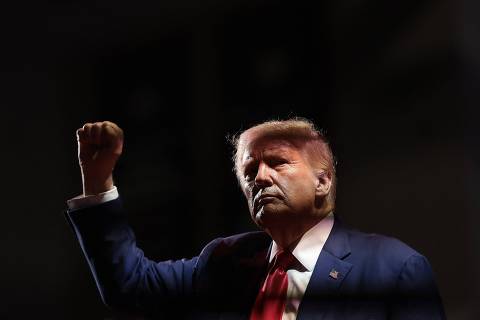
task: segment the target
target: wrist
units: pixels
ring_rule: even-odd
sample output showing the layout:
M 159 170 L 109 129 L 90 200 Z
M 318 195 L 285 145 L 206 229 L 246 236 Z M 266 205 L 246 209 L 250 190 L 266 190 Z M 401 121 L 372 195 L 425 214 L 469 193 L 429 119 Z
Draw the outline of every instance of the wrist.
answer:
M 114 188 L 114 185 L 112 176 L 109 177 L 103 181 L 92 181 L 88 179 L 84 179 L 83 184 L 83 195 L 86 196 L 96 195 L 109 191 Z

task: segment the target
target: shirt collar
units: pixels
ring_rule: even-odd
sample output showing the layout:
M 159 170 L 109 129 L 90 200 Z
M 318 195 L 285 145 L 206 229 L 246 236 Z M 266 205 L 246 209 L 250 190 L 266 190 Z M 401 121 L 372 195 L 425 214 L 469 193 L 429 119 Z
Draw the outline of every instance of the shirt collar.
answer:
M 295 257 L 309 272 L 313 272 L 317 259 L 333 227 L 334 221 L 333 211 L 314 226 L 304 233 L 295 247 L 292 252 Z M 281 249 L 274 240 L 273 242 L 269 261 L 271 262 L 275 255 Z

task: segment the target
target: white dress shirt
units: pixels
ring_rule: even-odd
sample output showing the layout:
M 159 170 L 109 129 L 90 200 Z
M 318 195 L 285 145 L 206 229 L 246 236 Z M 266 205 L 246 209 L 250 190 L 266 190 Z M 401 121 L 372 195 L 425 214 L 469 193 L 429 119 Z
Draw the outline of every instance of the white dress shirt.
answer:
M 332 229 L 334 222 L 333 212 L 330 212 L 327 216 L 306 232 L 301 238 L 293 250 L 292 253 L 301 265 L 287 271 L 288 281 L 287 297 L 286 306 L 281 320 L 292 320 L 296 319 L 299 305 L 304 294 L 321 251 Z M 68 208 L 71 210 L 79 209 L 101 204 L 119 198 L 118 188 L 114 187 L 106 192 L 91 196 L 79 196 L 67 201 Z M 270 263 L 280 248 L 273 240 L 270 256 Z
M 119 195 L 117 188 L 115 186 L 108 191 L 101 193 L 97 195 L 92 195 L 88 196 L 80 195 L 67 201 L 67 205 L 70 210 L 73 210 L 85 208 L 97 205 L 113 200 L 118 199 Z
M 305 292 L 320 253 L 332 229 L 334 222 L 333 212 L 330 212 L 327 216 L 306 232 L 301 238 L 295 247 L 292 252 L 296 259 L 300 262 L 301 266 L 287 271 L 288 281 L 287 297 L 286 306 L 281 320 L 292 320 L 296 318 L 301 300 Z M 273 240 L 272 249 L 270 255 L 270 263 L 281 248 Z

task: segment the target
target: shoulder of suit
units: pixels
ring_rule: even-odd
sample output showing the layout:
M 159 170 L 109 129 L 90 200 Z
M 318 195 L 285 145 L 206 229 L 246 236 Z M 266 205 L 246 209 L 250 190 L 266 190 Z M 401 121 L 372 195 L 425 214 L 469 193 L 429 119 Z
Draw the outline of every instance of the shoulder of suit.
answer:
M 264 249 L 270 245 L 271 239 L 268 234 L 262 231 L 250 232 L 238 234 L 227 237 L 216 238 L 204 247 L 200 255 L 211 255 L 213 252 L 216 256 L 233 255 L 231 254 L 239 255 L 252 253 Z
M 210 277 L 212 272 L 221 274 L 227 270 L 231 271 L 232 267 L 249 264 L 248 260 L 254 264 L 261 263 L 266 260 L 266 255 L 269 249 L 271 242 L 271 238 L 264 232 L 248 232 L 227 237 L 214 239 L 204 247 L 199 256 L 195 268 L 198 276 L 203 279 Z
M 402 263 L 414 256 L 423 257 L 421 254 L 414 249 L 397 238 L 374 233 L 367 233 L 356 230 L 346 229 L 350 243 L 352 255 L 359 254 L 362 256 L 369 256 L 372 258 L 380 258 L 393 263 Z

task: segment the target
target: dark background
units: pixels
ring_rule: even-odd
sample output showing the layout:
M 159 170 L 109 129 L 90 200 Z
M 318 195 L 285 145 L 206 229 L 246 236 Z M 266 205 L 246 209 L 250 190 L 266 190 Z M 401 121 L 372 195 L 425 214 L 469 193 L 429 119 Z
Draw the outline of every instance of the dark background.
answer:
M 479 319 L 480 281 L 480 200 L 479 196 L 480 160 L 478 117 L 480 53 L 479 5 L 473 0 L 407 1 L 351 0 L 298 2 L 232 0 L 228 1 L 69 1 L 17 1 L 0 8 L 1 52 L 1 202 L 1 318 L 100 319 L 113 317 L 101 303 L 87 266 L 63 216 L 66 200 L 82 192 L 77 162 L 75 132 L 83 123 L 108 119 L 117 122 L 126 132 L 125 150 L 116 172 L 116 183 L 127 207 L 140 245 L 152 259 L 191 257 L 215 237 L 254 229 L 231 167 L 231 149 L 225 137 L 263 120 L 300 115 L 311 119 L 326 130 L 338 159 L 338 212 L 348 224 L 360 229 L 398 237 L 428 257 L 434 269 L 449 319 Z

